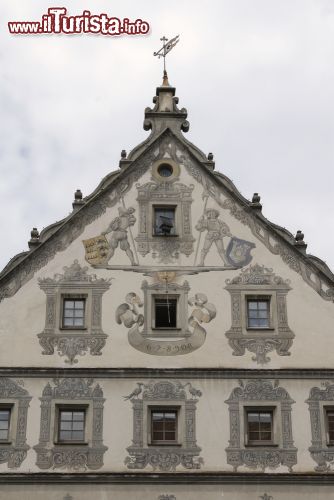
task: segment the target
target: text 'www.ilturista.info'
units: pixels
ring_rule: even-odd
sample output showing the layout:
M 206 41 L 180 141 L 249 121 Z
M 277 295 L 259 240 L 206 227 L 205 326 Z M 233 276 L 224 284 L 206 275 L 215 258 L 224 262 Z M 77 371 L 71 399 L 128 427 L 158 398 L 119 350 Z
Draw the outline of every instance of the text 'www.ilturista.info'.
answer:
M 141 19 L 137 19 L 131 22 L 128 18 L 120 19 L 116 17 L 110 17 L 104 13 L 97 15 L 92 13 L 88 10 L 84 10 L 82 14 L 77 16 L 68 16 L 66 7 L 53 7 L 48 9 L 48 13 L 43 15 L 41 21 L 14 21 L 8 22 L 8 29 L 11 34 L 24 35 L 63 34 L 97 34 L 113 36 L 122 35 L 144 35 L 148 33 L 150 29 L 149 23 Z

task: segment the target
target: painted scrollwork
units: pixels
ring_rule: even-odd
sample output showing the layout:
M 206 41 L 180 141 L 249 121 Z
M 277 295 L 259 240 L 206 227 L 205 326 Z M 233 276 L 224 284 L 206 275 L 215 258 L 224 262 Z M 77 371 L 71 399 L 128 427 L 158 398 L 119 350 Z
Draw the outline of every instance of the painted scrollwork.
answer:
M 292 472 L 292 468 L 297 462 L 297 450 L 293 444 L 291 416 L 291 406 L 294 402 L 290 397 L 286 390 L 278 385 L 278 380 L 273 385 L 271 381 L 264 380 L 251 380 L 245 384 L 239 380 L 240 386 L 235 388 L 226 402 L 229 406 L 230 420 L 230 436 L 229 445 L 226 449 L 227 457 L 227 462 L 232 465 L 235 471 L 242 465 L 252 469 L 260 468 L 264 471 L 267 468 L 274 469 L 282 465 L 288 466 L 289 472 Z M 276 446 L 274 448 L 266 446 L 256 447 L 249 447 L 245 446 L 245 439 L 242 433 L 242 422 L 245 406 L 263 402 L 274 405 L 278 410 L 281 417 L 279 422 L 277 422 L 280 436 Z
M 216 317 L 216 307 L 209 302 L 205 294 L 199 293 L 188 299 L 189 284 L 185 281 L 182 286 L 175 283 L 166 284 L 156 283 L 150 286 L 145 280 L 142 285 L 145 297 L 144 301 L 134 292 L 128 293 L 125 298 L 126 302 L 118 306 L 116 313 L 116 322 L 125 326 L 129 329 L 128 336 L 128 341 L 135 349 L 148 354 L 162 356 L 184 355 L 196 350 L 204 344 L 206 337 L 206 330 L 202 325 L 210 322 Z M 168 338 L 162 339 L 161 331 L 157 332 L 152 329 L 153 308 L 152 304 L 155 294 L 167 293 L 178 298 L 179 318 L 179 327 L 174 334 L 172 330 L 168 331 Z M 188 305 L 194 307 L 187 321 L 187 311 Z M 145 304 L 144 314 L 139 313 L 139 309 Z M 175 340 L 170 339 L 174 336 Z
M 0 399 L 10 405 L 11 409 L 11 427 L 14 427 L 11 431 L 10 442 L 0 444 L 0 463 L 7 463 L 8 468 L 19 468 L 25 459 L 30 446 L 26 442 L 27 418 L 29 404 L 32 399 L 25 388 L 19 386 L 17 382 L 8 378 L 4 377 L 0 379 Z
M 317 472 L 334 472 L 334 446 L 327 442 L 326 435 L 326 419 L 325 421 L 326 406 L 334 406 L 334 384 L 327 382 L 324 383 L 324 388 L 314 387 L 311 389 L 309 397 L 307 401 L 309 408 L 311 424 L 312 442 L 311 446 L 309 450 L 313 459 L 317 464 L 315 468 Z
M 70 267 L 64 266 L 64 274 L 57 274 L 52 278 L 44 278 L 39 280 L 40 287 L 46 294 L 46 317 L 44 330 L 38 334 L 39 342 L 43 349 L 42 355 L 53 355 L 56 349 L 60 356 L 65 357 L 65 362 L 71 364 L 78 364 L 77 356 L 84 356 L 89 349 L 90 355 L 101 355 L 101 351 L 106 342 L 107 336 L 102 329 L 102 296 L 110 286 L 110 280 L 99 278 L 94 274 L 88 274 L 88 267 L 82 267 L 76 259 Z M 79 295 L 85 297 L 86 302 L 85 313 L 85 327 L 81 330 L 68 328 L 64 329 L 61 324 L 62 310 L 62 296 L 75 297 Z
M 88 469 L 95 470 L 103 466 L 103 456 L 107 448 L 103 443 L 103 409 L 104 403 L 103 392 L 99 384 L 93 385 L 93 379 L 71 378 L 65 378 L 63 379 L 55 379 L 52 386 L 49 382 L 45 387 L 42 394 L 41 401 L 41 415 L 39 444 L 34 446 L 37 456 L 36 465 L 42 469 L 71 469 L 76 471 L 80 471 Z M 54 444 L 54 432 L 56 408 L 56 404 L 68 404 L 77 405 L 84 404 L 89 406 L 89 411 L 92 412 L 92 420 L 91 429 L 84 429 L 87 436 L 87 444 L 79 445 L 72 444 L 70 445 Z
M 267 364 L 270 360 L 268 353 L 274 351 L 281 356 L 290 356 L 289 350 L 292 345 L 294 334 L 288 326 L 286 298 L 287 294 L 291 289 L 289 280 L 285 280 L 279 276 L 275 275 L 272 270 L 258 264 L 254 264 L 245 269 L 237 276 L 230 280 L 226 280 L 226 288 L 231 296 L 231 308 L 232 324 L 226 335 L 233 350 L 233 355 L 240 356 L 245 354 L 246 349 L 254 354 L 251 359 L 259 364 Z M 258 299 L 264 297 L 269 303 L 270 323 L 267 328 L 249 328 L 247 322 L 247 299 L 254 297 Z
M 191 470 L 200 468 L 203 460 L 199 455 L 201 451 L 196 442 L 196 406 L 199 398 L 202 394 L 200 390 L 194 388 L 190 382 L 183 384 L 178 381 L 167 381 L 153 382 L 146 384 L 137 382 L 137 387 L 123 399 L 131 401 L 133 408 L 133 434 L 132 445 L 126 449 L 129 454 L 125 459 L 125 465 L 130 469 L 144 469 L 149 465 L 155 470 L 166 472 L 175 471 L 178 466 Z M 181 408 L 178 425 L 182 428 L 183 441 L 174 446 L 148 445 L 148 435 L 147 420 L 144 416 L 152 405 L 160 405 L 172 405 Z M 187 397 L 187 388 L 191 397 Z

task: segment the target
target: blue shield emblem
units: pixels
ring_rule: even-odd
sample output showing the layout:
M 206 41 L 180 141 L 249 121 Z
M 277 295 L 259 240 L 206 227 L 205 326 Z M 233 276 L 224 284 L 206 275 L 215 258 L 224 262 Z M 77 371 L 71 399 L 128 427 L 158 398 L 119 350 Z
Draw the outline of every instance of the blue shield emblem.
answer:
M 252 256 L 250 253 L 253 248 L 255 248 L 255 244 L 251 242 L 234 237 L 232 237 L 227 247 L 226 252 L 226 256 L 230 264 L 233 266 L 240 268 L 246 265 L 251 262 Z

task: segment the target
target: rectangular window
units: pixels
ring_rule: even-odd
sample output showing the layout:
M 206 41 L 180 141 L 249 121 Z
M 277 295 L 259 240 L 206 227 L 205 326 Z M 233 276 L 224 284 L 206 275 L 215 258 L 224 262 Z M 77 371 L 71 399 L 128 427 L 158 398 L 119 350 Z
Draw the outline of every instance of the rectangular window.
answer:
M 60 408 L 59 411 L 58 439 L 59 442 L 83 442 L 85 438 L 85 409 L 72 409 L 68 408 L 64 409 Z
M 269 328 L 270 324 L 270 299 L 247 299 L 247 320 L 248 320 L 247 324 L 249 328 Z
M 9 439 L 9 430 L 10 422 L 11 410 L 8 408 L 0 408 L 0 442 L 4 442 L 3 441 L 7 442 Z
M 177 409 L 156 409 L 151 411 L 151 432 L 152 444 L 173 444 L 177 443 Z
M 154 207 L 154 235 L 161 236 L 176 236 L 175 219 L 175 207 Z
M 334 445 L 334 409 L 329 409 L 326 411 L 327 423 L 328 443 L 330 445 Z
M 269 410 L 247 410 L 247 421 L 246 423 L 247 427 L 248 443 L 246 444 L 253 445 L 260 445 L 273 444 L 273 411 Z
M 63 328 L 85 328 L 85 299 L 81 298 L 80 299 L 76 298 L 63 298 Z
M 155 328 L 177 328 L 177 299 L 166 295 L 166 296 L 154 297 L 155 319 Z

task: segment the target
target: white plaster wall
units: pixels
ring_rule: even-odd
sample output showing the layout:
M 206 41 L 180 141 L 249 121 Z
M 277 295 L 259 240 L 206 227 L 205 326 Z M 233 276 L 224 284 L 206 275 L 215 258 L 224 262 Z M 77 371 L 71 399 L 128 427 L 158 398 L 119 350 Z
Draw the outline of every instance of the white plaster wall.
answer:
M 0 304 L 0 366 L 14 366 L 67 367 L 65 360 L 56 353 L 51 356 L 41 355 L 42 349 L 36 336 L 44 329 L 46 294 L 38 287 L 38 278 L 52 277 L 56 273 L 63 273 L 63 267 L 71 265 L 76 258 L 82 266 L 89 266 L 89 272 L 103 278 L 112 278 L 111 288 L 103 295 L 103 329 L 109 336 L 101 356 L 86 355 L 80 358 L 77 367 L 203 367 L 258 368 L 249 352 L 240 357 L 233 356 L 225 334 L 231 325 L 231 296 L 225 288 L 225 281 L 238 275 L 240 271 L 218 271 L 178 277 L 177 282 L 181 284 L 187 279 L 191 289 L 189 296 L 198 292 L 204 292 L 217 309 L 217 317 L 205 326 L 208 335 L 203 346 L 190 354 L 167 357 L 158 357 L 142 353 L 130 346 L 127 339 L 128 331 L 124 325 L 118 325 L 115 320 L 115 310 L 124 300 L 127 293 L 133 291 L 142 297 L 141 284 L 144 279 L 151 283 L 153 279 L 138 273 L 112 270 L 94 269 L 85 260 L 82 240 L 90 238 L 101 233 L 118 213 L 118 206 L 114 206 L 98 219 L 87 226 L 81 236 L 64 251 L 59 253 L 11 298 L 3 300 Z M 275 273 L 285 279 L 290 279 L 292 290 L 287 294 L 288 324 L 295 334 L 290 356 L 280 357 L 274 352 L 270 354 L 271 361 L 266 367 L 271 368 L 333 368 L 332 355 L 334 347 L 334 306 L 332 302 L 323 300 L 300 276 L 286 265 L 279 256 L 272 254 L 260 241 L 255 239 L 249 228 L 231 216 L 229 212 L 218 207 L 215 201 L 210 198 L 206 206 L 219 208 L 222 218 L 229 226 L 233 235 L 239 238 L 255 242 L 256 248 L 252 250 L 252 264 L 257 263 L 273 269 Z M 187 185 L 194 184 L 192 211 L 193 234 L 197 239 L 199 232 L 194 228 L 203 211 L 202 186 L 182 168 L 180 181 Z M 137 221 L 131 232 L 135 238 L 138 232 L 138 216 L 137 191 L 135 185 L 124 198 L 125 205 L 135 207 Z M 206 260 L 207 265 L 221 266 L 222 262 L 213 244 Z M 118 248 L 111 263 L 127 266 L 129 262 L 127 256 Z M 177 265 L 194 265 L 194 254 L 188 257 L 181 254 Z M 149 266 L 158 264 L 149 254 L 144 258 L 139 256 L 141 265 Z M 140 180 L 141 185 L 151 179 L 148 171 Z M 203 233 L 200 245 L 200 250 L 204 240 Z

